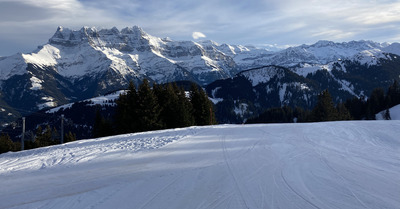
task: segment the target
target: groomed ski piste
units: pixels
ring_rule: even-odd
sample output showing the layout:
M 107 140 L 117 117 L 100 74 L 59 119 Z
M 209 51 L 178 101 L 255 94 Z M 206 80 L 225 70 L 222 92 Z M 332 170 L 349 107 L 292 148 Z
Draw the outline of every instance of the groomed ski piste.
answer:
M 188 208 L 192 209 L 231 208 L 255 209 L 262 208 L 324 209 L 395 209 L 400 207 L 400 121 L 359 121 L 289 124 L 227 125 L 196 127 L 131 134 L 85 140 L 44 148 L 0 155 L 0 209 L 44 209 L 48 208 L 69 209 L 75 208 L 84 209 L 106 209 L 113 208 L 126 209 Z

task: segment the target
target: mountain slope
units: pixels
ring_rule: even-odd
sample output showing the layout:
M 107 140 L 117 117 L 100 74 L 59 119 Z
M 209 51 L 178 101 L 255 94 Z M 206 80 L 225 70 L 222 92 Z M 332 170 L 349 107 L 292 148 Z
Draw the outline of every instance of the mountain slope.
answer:
M 341 122 L 298 124 L 250 125 L 231 125 L 200 127 L 132 134 L 80 141 L 57 146 L 0 155 L 0 189 L 0 201 L 0 208 L 112 208 L 267 208 L 341 208 L 345 209 L 370 208 L 398 208 L 400 191 L 399 166 L 395 166 L 400 160 L 398 153 L 400 143 L 397 131 L 400 127 L 399 121 L 365 121 L 361 122 Z
M 130 80 L 139 85 L 145 78 L 153 82 L 162 83 L 185 80 L 193 81 L 201 85 L 207 85 L 217 80 L 232 78 L 242 71 L 271 65 L 294 69 L 292 71 L 304 77 L 308 74 L 324 68 L 333 68 L 333 63 L 345 61 L 356 62 L 362 65 L 374 66 L 381 64 L 383 59 L 392 69 L 397 63 L 397 57 L 400 53 L 400 44 L 396 43 L 391 44 L 368 41 L 355 41 L 340 43 L 321 41 L 311 45 L 302 45 L 274 52 L 265 49 L 248 46 L 221 44 L 210 41 L 176 41 L 166 38 L 155 37 L 148 34 L 139 27 L 135 26 L 118 30 L 117 28 L 103 29 L 84 27 L 79 30 L 71 30 L 67 28 L 59 27 L 49 41 L 31 53 L 14 55 L 0 58 L 0 103 L 5 111 L 0 114 L 0 123 L 4 124 L 24 115 L 43 109 L 90 98 L 125 88 Z M 356 85 L 357 80 L 349 77 L 358 77 L 350 74 L 340 85 L 354 96 L 360 95 L 362 91 L 371 91 L 361 85 L 359 92 L 348 91 L 351 87 Z M 322 86 L 327 85 L 326 80 L 319 80 Z M 348 73 L 353 68 L 346 68 Z
M 399 55 L 381 52 L 373 56 L 360 54 L 348 59 L 339 60 L 325 64 L 311 64 L 305 63 L 290 67 L 284 67 L 272 65 L 255 68 L 238 73 L 235 77 L 216 81 L 206 86 L 207 92 L 213 100 L 217 108 L 217 117 L 220 123 L 242 123 L 250 116 L 256 115 L 268 108 L 286 106 L 299 107 L 310 109 L 314 106 L 319 93 L 327 88 L 331 94 L 335 103 L 342 102 L 354 97 L 362 97 L 367 98 L 375 88 L 380 88 L 387 89 L 396 80 L 400 77 L 400 60 Z
M 145 78 L 153 82 L 161 83 L 184 80 L 190 80 L 204 85 L 217 79 L 230 77 L 237 73 L 237 67 L 233 59 L 221 52 L 213 46 L 204 45 L 190 41 L 173 41 L 152 36 L 144 32 L 141 28 L 136 26 L 125 28 L 120 31 L 116 28 L 99 30 L 95 28 L 84 27 L 77 31 L 59 27 L 48 43 L 40 47 L 34 52 L 27 54 L 18 54 L 8 57 L 0 57 L 0 88 L 3 92 L 2 99 L 10 108 L 3 107 L 7 113 L 11 113 L 18 109 L 23 111 L 23 115 L 45 108 L 52 107 L 75 101 L 83 100 L 127 87 L 130 80 L 138 85 Z

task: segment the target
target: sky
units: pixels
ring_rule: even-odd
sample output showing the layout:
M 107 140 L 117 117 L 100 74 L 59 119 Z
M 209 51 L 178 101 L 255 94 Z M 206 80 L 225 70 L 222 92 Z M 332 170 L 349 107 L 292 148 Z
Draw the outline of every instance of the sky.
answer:
M 161 0 L 14 0 L 0 0 L 0 56 L 8 56 L 19 52 L 24 53 L 32 52 L 40 45 L 46 44 L 55 32 L 58 26 L 78 30 L 84 26 L 103 28 L 111 28 L 115 26 L 119 29 L 136 25 L 142 28 L 151 35 L 164 38 L 169 37 L 174 40 L 195 40 L 208 39 L 220 43 L 250 45 L 261 47 L 273 46 L 280 47 L 314 43 L 320 40 L 329 40 L 337 42 L 356 40 L 370 40 L 378 42 L 400 42 L 400 1 L 394 0 L 245 0 L 175 0 L 171 1 Z

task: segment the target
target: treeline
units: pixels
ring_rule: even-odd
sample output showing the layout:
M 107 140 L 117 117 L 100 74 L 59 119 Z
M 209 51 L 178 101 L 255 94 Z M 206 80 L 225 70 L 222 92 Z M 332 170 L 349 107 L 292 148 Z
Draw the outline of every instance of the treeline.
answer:
M 29 132 L 25 135 L 24 146 L 24 150 L 32 149 L 36 148 L 49 146 L 53 145 L 60 144 L 61 140 L 61 136 L 55 128 L 51 128 L 48 124 L 44 130 L 40 125 L 36 130 L 36 134 L 33 134 Z M 22 146 L 20 142 L 13 142 L 8 134 L 2 133 L 0 135 L 0 154 L 10 151 L 20 151 Z M 76 140 L 76 136 L 73 132 L 69 132 L 64 135 L 64 143 Z
M 398 82 L 395 80 L 393 84 L 388 89 L 386 92 L 381 88 L 377 88 L 373 90 L 369 98 L 365 99 L 364 97 L 348 99 L 344 102 L 335 105 L 331 96 L 328 90 L 325 90 L 318 95 L 318 99 L 316 104 L 312 110 L 307 110 L 297 107 L 294 108 L 286 106 L 282 107 L 268 109 L 258 116 L 247 120 L 246 123 L 281 123 L 304 122 L 336 121 L 345 120 L 375 120 L 375 115 L 380 112 L 386 110 L 385 115 L 385 119 L 390 119 L 390 115 L 389 108 L 394 106 L 400 104 L 400 88 Z
M 93 137 L 100 137 L 118 134 L 140 132 L 154 130 L 174 128 L 185 127 L 196 125 L 207 125 L 216 123 L 213 106 L 205 92 L 193 84 L 187 96 L 184 88 L 178 87 L 176 83 L 171 83 L 164 85 L 154 84 L 152 89 L 148 80 L 144 80 L 142 84 L 136 89 L 135 85 L 131 82 L 126 93 L 120 95 L 116 102 L 117 106 L 114 118 L 106 118 L 98 112 L 95 119 L 93 130 Z
M 216 124 L 213 105 L 204 91 L 199 87 L 194 84 L 191 85 L 189 93 L 175 83 L 160 85 L 155 84 L 151 87 L 149 81 L 144 80 L 142 84 L 136 89 L 135 85 L 131 82 L 126 93 L 121 95 L 116 101 L 115 111 L 102 111 L 102 106 L 97 107 L 99 108 L 95 115 L 92 136 L 95 137 L 108 136 L 117 134 L 130 133 L 154 130 L 184 127 L 196 125 L 203 125 Z M 48 125 L 43 129 L 40 125 L 33 131 L 29 131 L 25 133 L 24 150 L 60 144 L 61 140 L 60 133 L 53 127 Z M 0 153 L 11 151 L 21 151 L 21 143 L 17 140 L 15 143 L 7 133 L 0 133 Z M 69 130 L 64 136 L 64 142 L 75 141 L 77 136 Z M 75 112 L 80 112 L 80 114 L 88 114 L 86 109 L 81 110 L 74 108 Z M 71 115 L 78 121 L 82 116 Z M 86 107 L 86 103 L 83 103 L 79 106 Z
M 365 98 L 355 98 L 347 100 L 344 104 L 351 114 L 352 118 L 358 120 L 365 119 L 370 120 L 374 120 L 376 114 L 382 111 L 386 110 L 387 114 L 385 119 L 390 119 L 389 107 L 390 108 L 394 106 L 400 104 L 400 87 L 396 79 L 393 84 L 387 89 L 386 94 L 383 88 L 377 88 L 373 90 L 367 101 Z
M 31 136 L 26 136 L 27 140 L 25 140 L 24 147 L 25 150 L 54 145 L 62 143 L 61 142 L 61 136 L 59 132 L 58 132 L 56 128 L 51 128 L 48 124 L 44 130 L 40 125 L 36 130 L 36 131 L 35 135 Z M 71 132 L 69 132 L 64 135 L 63 141 L 64 143 L 74 141 L 76 140 L 76 135 Z

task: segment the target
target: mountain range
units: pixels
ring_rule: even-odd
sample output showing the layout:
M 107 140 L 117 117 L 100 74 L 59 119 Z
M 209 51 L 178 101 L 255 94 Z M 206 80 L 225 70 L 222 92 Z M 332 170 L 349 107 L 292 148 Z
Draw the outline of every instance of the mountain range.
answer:
M 216 105 L 229 101 L 232 110 L 239 118 L 225 122 L 239 122 L 259 109 L 271 106 L 294 105 L 309 107 L 313 105 L 317 94 L 324 89 L 332 90 L 336 101 L 343 100 L 352 96 L 367 96 L 375 87 L 386 87 L 392 83 L 393 79 L 398 79 L 400 74 L 400 43 L 378 43 L 371 41 L 355 41 L 339 43 L 328 41 L 320 41 L 314 44 L 297 46 L 278 51 L 270 51 L 266 49 L 249 46 L 221 44 L 211 41 L 175 41 L 168 38 L 159 38 L 148 34 L 137 26 L 120 29 L 115 28 L 109 29 L 101 29 L 84 27 L 79 30 L 71 30 L 60 26 L 50 40 L 31 53 L 22 53 L 0 58 L 0 123 L 5 124 L 21 116 L 40 110 L 94 97 L 125 88 L 131 80 L 137 85 L 144 79 L 159 83 L 188 80 L 204 86 Z

